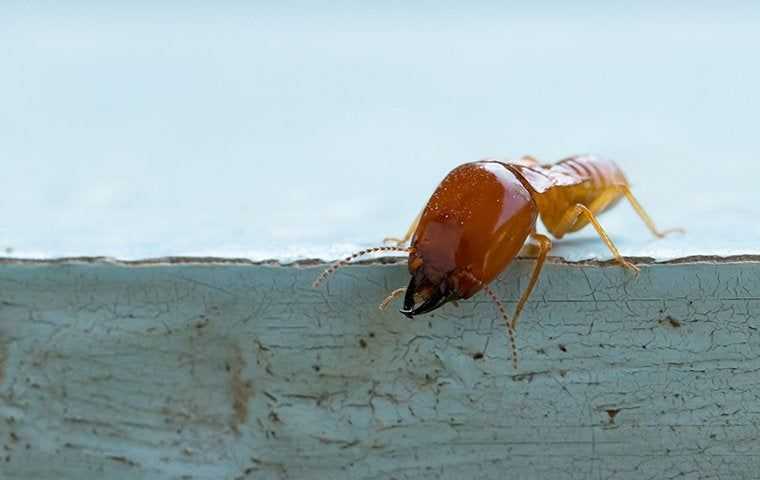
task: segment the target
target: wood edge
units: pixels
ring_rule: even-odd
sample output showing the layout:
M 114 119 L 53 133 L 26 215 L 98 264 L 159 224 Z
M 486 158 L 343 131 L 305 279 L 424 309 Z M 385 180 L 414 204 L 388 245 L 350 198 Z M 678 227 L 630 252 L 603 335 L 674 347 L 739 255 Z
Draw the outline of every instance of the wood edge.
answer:
M 151 266 L 180 265 L 227 265 L 288 267 L 292 268 L 325 266 L 335 262 L 321 259 L 305 259 L 285 262 L 275 259 L 256 261 L 244 258 L 230 257 L 197 257 L 173 256 L 131 260 L 124 260 L 102 256 L 82 256 L 80 257 L 64 257 L 48 259 L 0 257 L 0 265 L 39 265 L 96 264 L 140 267 Z M 637 265 L 672 265 L 702 263 L 731 264 L 742 263 L 760 263 L 760 255 L 748 255 L 727 256 L 705 255 L 689 256 L 660 261 L 650 257 L 624 257 Z M 551 264 L 570 265 L 595 266 L 602 267 L 617 264 L 613 259 L 602 260 L 590 259 L 575 261 L 570 261 L 558 256 L 549 256 L 547 260 Z M 398 256 L 385 257 L 352 262 L 356 265 L 393 265 L 406 263 L 406 257 Z M 533 258 L 520 256 L 518 260 L 530 260 Z

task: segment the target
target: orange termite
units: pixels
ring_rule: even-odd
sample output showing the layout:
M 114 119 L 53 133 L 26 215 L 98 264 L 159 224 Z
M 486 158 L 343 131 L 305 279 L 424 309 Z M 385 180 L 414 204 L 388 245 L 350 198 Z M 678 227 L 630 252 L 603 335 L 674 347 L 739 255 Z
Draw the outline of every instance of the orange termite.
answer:
M 401 239 L 386 239 L 396 245 L 371 248 L 355 253 L 324 271 L 314 283 L 315 287 L 339 267 L 362 255 L 380 251 L 403 251 L 409 253 L 408 266 L 411 277 L 408 287 L 395 290 L 381 305 L 381 309 L 398 295 L 404 293 L 403 308 L 399 311 L 409 318 L 432 311 L 451 301 L 469 298 L 482 289 L 488 294 L 498 307 L 506 323 L 511 342 L 513 364 L 516 368 L 516 352 L 513 333 L 522 310 L 536 284 L 552 243 L 548 237 L 536 231 L 536 222 L 539 216 L 550 234 L 557 239 L 591 224 L 619 264 L 636 273 L 639 268 L 624 258 L 606 233 L 596 217 L 613 206 L 624 196 L 652 233 L 659 238 L 679 229 L 660 231 L 632 194 L 627 180 L 620 168 L 612 161 L 598 156 L 581 155 L 567 158 L 551 165 L 542 165 L 530 156 L 516 161 L 486 159 L 461 165 L 449 173 L 439 185 L 424 208 Z M 510 321 L 500 301 L 488 286 L 516 256 L 529 237 L 537 245 L 538 253 L 528 285 L 520 298 Z M 410 247 L 402 246 L 411 239 Z

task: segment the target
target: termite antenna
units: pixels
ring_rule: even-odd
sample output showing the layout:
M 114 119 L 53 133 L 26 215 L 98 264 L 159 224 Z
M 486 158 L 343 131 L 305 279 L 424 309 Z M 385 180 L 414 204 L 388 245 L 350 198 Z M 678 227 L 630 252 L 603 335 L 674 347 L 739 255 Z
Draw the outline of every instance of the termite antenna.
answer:
M 468 276 L 474 281 L 482 286 L 483 289 L 496 305 L 506 325 L 510 343 L 512 364 L 514 370 L 518 369 L 517 351 L 514 330 L 504 307 L 502 303 L 490 287 L 476 278 L 468 272 Z
M 409 253 L 411 251 L 411 247 L 390 246 L 384 246 L 380 247 L 375 247 L 362 250 L 354 253 L 342 260 L 338 261 L 322 272 L 319 276 L 313 283 L 313 288 L 318 288 L 321 283 L 338 269 L 357 258 L 371 253 L 396 251 Z
M 512 365 L 514 370 L 518 369 L 517 351 L 514 331 L 505 309 L 502 303 L 488 285 L 483 284 L 483 289 L 497 306 L 503 319 L 504 319 L 507 329 L 511 349 Z

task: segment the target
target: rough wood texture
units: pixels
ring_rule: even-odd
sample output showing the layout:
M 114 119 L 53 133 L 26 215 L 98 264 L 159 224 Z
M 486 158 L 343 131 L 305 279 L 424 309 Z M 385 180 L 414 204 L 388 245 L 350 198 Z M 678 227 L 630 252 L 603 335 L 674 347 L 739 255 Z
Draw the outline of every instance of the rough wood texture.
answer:
M 172 478 L 339 479 L 585 478 L 754 478 L 760 469 L 758 438 L 760 402 L 760 262 L 717 262 L 643 265 L 638 279 L 614 266 L 556 264 L 549 264 L 518 329 L 519 372 L 511 370 L 504 327 L 484 295 L 411 322 L 393 311 L 380 313 L 376 306 L 389 290 L 406 283 L 406 265 L 363 265 L 342 269 L 322 291 L 309 287 L 319 268 L 208 264 L 135 266 L 79 263 L 2 264 L 0 272 L 0 479 Z M 495 285 L 498 295 L 513 302 L 526 282 L 530 264 L 520 260 Z

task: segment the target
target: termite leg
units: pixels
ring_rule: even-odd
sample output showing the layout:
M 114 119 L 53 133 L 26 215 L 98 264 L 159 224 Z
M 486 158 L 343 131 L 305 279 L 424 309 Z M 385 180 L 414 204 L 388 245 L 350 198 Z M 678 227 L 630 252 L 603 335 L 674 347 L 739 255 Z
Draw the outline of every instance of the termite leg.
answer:
M 684 229 L 680 228 L 674 228 L 661 231 L 657 229 L 653 221 L 636 199 L 628 186 L 621 187 L 623 193 L 635 211 L 646 225 L 653 235 L 659 238 L 664 238 L 667 234 L 676 232 L 685 233 Z
M 419 223 L 422 215 L 422 211 L 415 217 L 415 218 L 405 234 L 402 238 L 388 237 L 383 240 L 383 243 L 390 243 L 395 245 L 400 246 L 404 244 L 410 240 L 416 230 Z
M 547 236 L 533 232 L 530 237 L 537 242 L 538 252 L 534 266 L 528 285 L 519 299 L 515 312 L 511 321 L 511 328 L 514 332 L 516 328 L 518 319 L 537 282 L 548 253 L 552 246 L 552 242 Z
M 640 271 L 638 267 L 624 258 L 607 234 L 591 210 L 582 204 L 576 204 L 573 208 L 567 211 L 562 217 L 556 230 L 556 236 L 560 238 L 574 225 L 580 216 L 581 216 L 592 225 L 601 239 L 608 248 L 618 263 L 624 267 L 637 273 Z

